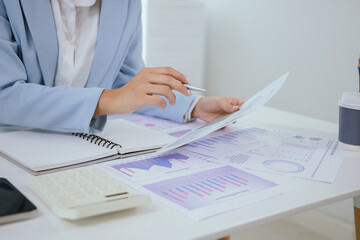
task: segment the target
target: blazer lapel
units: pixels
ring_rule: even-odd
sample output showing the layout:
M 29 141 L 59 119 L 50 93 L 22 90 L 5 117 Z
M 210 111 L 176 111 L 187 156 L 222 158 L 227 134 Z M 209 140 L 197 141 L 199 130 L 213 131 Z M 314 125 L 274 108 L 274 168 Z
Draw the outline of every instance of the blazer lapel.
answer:
M 58 54 L 58 46 L 56 30 L 51 8 L 50 1 L 36 0 L 21 0 L 21 5 L 29 28 L 34 41 L 36 50 L 38 54 L 39 61 L 44 80 L 44 84 L 47 86 L 53 86 L 55 74 L 57 66 Z
M 105 79 L 109 76 L 113 76 L 114 74 L 110 72 L 111 66 L 118 52 L 123 34 L 124 29 L 127 18 L 128 10 L 128 0 L 102 0 L 101 5 L 101 9 L 99 26 L 98 31 L 98 36 L 94 58 L 92 68 L 87 82 L 86 87 L 99 87 L 103 81 L 109 80 L 111 79 Z

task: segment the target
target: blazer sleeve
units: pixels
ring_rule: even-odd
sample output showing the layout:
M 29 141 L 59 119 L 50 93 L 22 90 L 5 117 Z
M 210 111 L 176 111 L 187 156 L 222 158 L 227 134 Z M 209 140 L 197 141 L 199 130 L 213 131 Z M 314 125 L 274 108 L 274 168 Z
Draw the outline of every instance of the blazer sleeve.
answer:
M 7 15 L 7 13 L 2 1 L 0 1 L 0 123 L 5 124 L 23 126 L 65 132 L 83 132 L 90 133 L 102 129 L 105 123 L 106 116 L 92 121 L 93 114 L 96 108 L 98 100 L 103 90 L 100 88 L 87 88 L 59 87 L 48 87 L 41 84 L 28 82 L 27 72 L 19 55 L 19 46 L 14 37 Z
M 112 87 L 117 88 L 124 86 L 128 82 L 145 66 L 142 56 L 142 33 L 141 14 L 140 12 L 138 23 L 131 40 L 125 60 L 120 70 Z M 196 97 L 197 96 L 185 96 L 177 91 L 173 91 L 176 97 L 176 104 L 173 106 L 171 106 L 166 98 L 162 97 L 166 102 L 167 106 L 163 109 L 156 106 L 147 106 L 140 109 L 135 112 L 158 117 L 182 123 L 185 114 Z

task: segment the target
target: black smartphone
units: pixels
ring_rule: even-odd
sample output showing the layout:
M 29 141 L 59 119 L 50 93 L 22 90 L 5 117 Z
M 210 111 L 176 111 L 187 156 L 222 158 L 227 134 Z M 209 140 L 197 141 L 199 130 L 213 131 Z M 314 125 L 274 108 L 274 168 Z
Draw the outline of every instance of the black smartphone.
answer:
M 14 186 L 5 178 L 0 178 L 0 224 L 21 220 L 25 219 L 30 218 L 36 215 L 36 211 L 37 209 L 35 205 L 30 201 Z

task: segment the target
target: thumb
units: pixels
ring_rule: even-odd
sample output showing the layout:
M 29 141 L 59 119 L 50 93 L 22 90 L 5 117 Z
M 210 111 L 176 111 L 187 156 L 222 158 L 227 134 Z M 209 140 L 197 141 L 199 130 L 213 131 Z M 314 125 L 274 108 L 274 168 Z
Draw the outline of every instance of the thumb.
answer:
M 226 112 L 227 113 L 232 113 L 238 110 L 239 108 L 239 106 L 234 106 L 230 104 L 230 103 L 223 99 L 222 100 L 220 106 L 222 110 Z

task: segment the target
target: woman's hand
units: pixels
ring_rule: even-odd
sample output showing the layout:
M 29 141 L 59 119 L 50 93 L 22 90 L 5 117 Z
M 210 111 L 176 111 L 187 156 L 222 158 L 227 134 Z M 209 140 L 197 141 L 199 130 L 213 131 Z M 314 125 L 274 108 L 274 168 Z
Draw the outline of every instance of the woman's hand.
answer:
M 187 84 L 188 82 L 185 76 L 181 73 L 170 67 L 157 67 L 155 68 L 144 68 L 130 80 L 127 84 L 120 88 L 108 90 L 104 90 L 99 100 L 94 116 L 97 116 L 111 114 L 124 114 L 133 112 L 140 108 L 149 105 L 155 105 L 161 108 L 166 108 L 166 102 L 161 97 L 153 95 L 160 95 L 166 97 L 171 105 L 175 105 L 176 98 L 172 90 L 175 90 L 189 97 L 191 94 L 183 84 Z
M 204 97 L 199 100 L 194 109 L 192 113 L 192 117 L 201 119 L 206 122 L 210 122 L 224 116 L 239 110 L 240 107 L 245 101 L 238 98 L 232 97 Z

